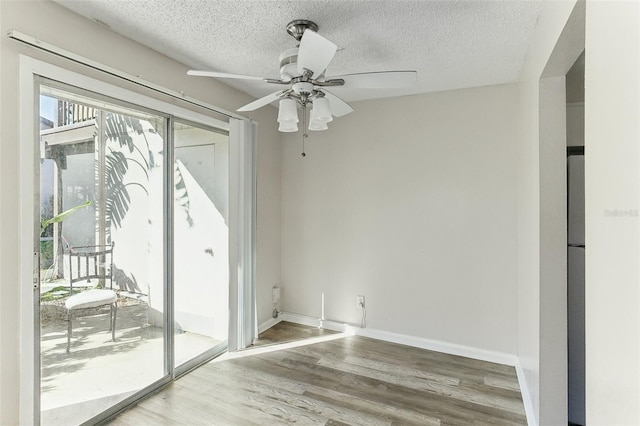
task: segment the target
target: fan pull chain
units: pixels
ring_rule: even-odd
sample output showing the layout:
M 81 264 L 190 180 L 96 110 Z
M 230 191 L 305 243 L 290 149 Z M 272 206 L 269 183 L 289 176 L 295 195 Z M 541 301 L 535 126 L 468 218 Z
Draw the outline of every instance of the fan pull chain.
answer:
M 303 123 L 302 142 L 302 151 L 301 155 L 302 157 L 306 157 L 305 148 L 305 140 L 308 136 L 307 132 L 306 119 L 306 104 L 302 104 L 303 113 L 302 115 L 303 119 Z

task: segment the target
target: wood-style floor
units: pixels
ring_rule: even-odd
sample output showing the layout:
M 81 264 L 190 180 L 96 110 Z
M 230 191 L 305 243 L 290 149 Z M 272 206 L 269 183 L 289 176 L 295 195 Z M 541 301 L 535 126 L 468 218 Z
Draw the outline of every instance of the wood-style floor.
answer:
M 207 364 L 188 374 L 114 419 L 112 425 L 284 425 L 291 424 L 314 425 L 445 425 L 490 424 L 527 425 L 514 367 L 507 366 L 429 351 L 357 336 L 346 336 L 327 341 Z
M 303 340 L 316 337 L 338 333 L 335 331 L 302 325 L 285 321 L 282 321 L 259 335 L 258 339 L 255 340 L 253 346 L 255 347 L 271 345 Z

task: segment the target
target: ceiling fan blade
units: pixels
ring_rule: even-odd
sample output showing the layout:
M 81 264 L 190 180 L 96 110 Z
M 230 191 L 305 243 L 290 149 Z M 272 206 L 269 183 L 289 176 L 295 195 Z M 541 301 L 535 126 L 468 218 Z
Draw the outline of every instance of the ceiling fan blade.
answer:
M 297 62 L 298 73 L 302 74 L 305 68 L 313 72 L 313 76 L 318 76 L 323 73 L 333 58 L 337 50 L 337 45 L 309 29 L 305 29 L 300 43 Z
M 417 82 L 417 71 L 388 71 L 386 72 L 376 72 L 352 74 L 327 78 L 327 80 L 340 79 L 344 79 L 344 85 L 336 87 L 371 89 L 402 88 L 413 87 Z
M 207 71 L 189 70 L 186 75 L 195 76 L 201 76 L 219 78 L 238 79 L 253 80 L 257 80 L 261 81 L 266 80 L 262 77 L 245 75 L 224 73 L 211 71 Z
M 336 117 L 340 117 L 348 114 L 353 112 L 353 108 L 348 104 L 344 101 L 335 95 L 323 89 L 322 91 L 325 95 L 325 97 L 329 100 L 329 104 L 330 110 L 332 115 Z
M 285 91 L 283 90 L 268 95 L 264 97 L 258 99 L 242 107 L 237 110 L 239 112 L 253 111 L 269 104 L 279 99 Z

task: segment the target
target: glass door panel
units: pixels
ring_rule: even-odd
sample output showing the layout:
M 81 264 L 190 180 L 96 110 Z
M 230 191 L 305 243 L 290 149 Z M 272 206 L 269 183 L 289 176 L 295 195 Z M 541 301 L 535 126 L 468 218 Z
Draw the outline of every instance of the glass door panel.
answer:
M 226 132 L 203 128 L 177 121 L 173 126 L 174 156 L 174 193 L 173 253 L 175 365 L 179 366 L 226 343 L 228 335 L 229 301 L 229 265 L 228 190 L 229 138 Z
M 169 374 L 165 354 L 164 247 L 164 150 L 167 119 L 52 87 L 43 84 L 40 99 L 40 207 L 42 223 L 54 218 L 53 223 L 43 228 L 41 237 L 40 346 L 41 372 L 41 421 L 43 425 L 82 423 Z

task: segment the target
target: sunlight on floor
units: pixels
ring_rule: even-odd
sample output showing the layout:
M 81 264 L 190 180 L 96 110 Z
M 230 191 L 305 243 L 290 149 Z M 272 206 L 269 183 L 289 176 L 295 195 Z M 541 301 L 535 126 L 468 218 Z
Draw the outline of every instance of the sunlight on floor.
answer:
M 70 354 L 66 354 L 67 322 L 62 320 L 53 320 L 41 329 L 41 347 L 42 375 L 41 382 L 42 425 L 77 424 L 87 420 L 161 378 L 165 375 L 164 354 L 164 334 L 162 328 L 151 325 L 147 322 L 147 304 L 139 304 L 118 309 L 115 343 L 111 339 L 107 313 L 99 313 L 74 320 Z M 177 348 L 182 348 L 176 355 L 177 360 L 186 360 L 202 353 L 216 345 L 219 341 L 192 333 L 176 334 Z
M 329 341 L 341 339 L 355 334 L 354 330 L 348 330 L 343 332 L 315 337 L 279 344 L 274 344 L 267 346 L 254 347 L 231 353 L 228 352 L 218 357 L 211 361 L 212 363 L 262 354 L 293 348 Z

